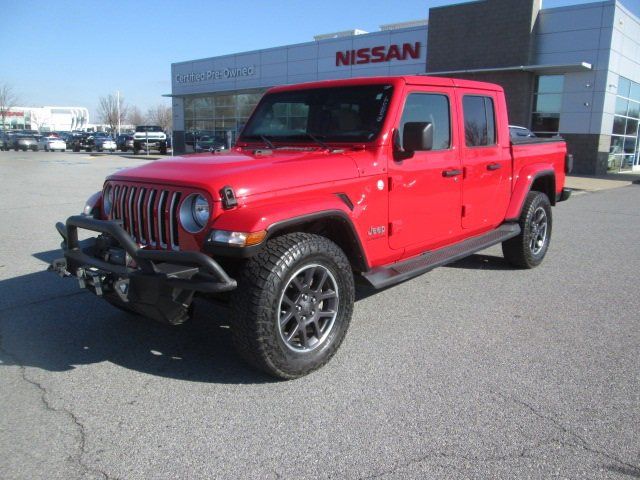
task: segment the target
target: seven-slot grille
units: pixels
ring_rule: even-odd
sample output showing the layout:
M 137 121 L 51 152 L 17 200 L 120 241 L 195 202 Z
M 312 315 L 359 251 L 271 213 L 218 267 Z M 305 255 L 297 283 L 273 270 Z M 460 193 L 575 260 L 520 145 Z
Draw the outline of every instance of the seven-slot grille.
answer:
M 119 184 L 110 184 L 113 191 L 113 204 L 110 219 L 122 221 L 124 229 L 140 244 L 164 249 L 179 250 L 178 221 L 178 208 L 182 192 L 168 189 L 137 185 Z

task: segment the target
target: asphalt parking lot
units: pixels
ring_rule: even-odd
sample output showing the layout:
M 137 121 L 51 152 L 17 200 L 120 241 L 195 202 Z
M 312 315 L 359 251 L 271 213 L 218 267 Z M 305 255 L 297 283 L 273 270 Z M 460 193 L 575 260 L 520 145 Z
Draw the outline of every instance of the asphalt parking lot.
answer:
M 148 478 L 382 478 L 386 479 L 425 478 L 640 478 L 640 184 L 580 195 L 554 209 L 553 239 L 547 258 L 539 268 L 530 271 L 514 270 L 503 262 L 499 246 L 374 295 L 361 290 L 348 336 L 334 359 L 321 370 L 299 380 L 278 383 L 246 367 L 233 353 L 225 309 L 198 302 L 194 321 L 179 327 L 165 327 L 121 312 L 78 288 L 76 282 L 45 272 L 47 263 L 58 256 L 59 239 L 53 223 L 80 212 L 86 198 L 102 186 L 105 174 L 146 161 L 113 155 L 93 156 L 84 153 L 0 152 L 0 238 L 0 475 L 3 479 Z

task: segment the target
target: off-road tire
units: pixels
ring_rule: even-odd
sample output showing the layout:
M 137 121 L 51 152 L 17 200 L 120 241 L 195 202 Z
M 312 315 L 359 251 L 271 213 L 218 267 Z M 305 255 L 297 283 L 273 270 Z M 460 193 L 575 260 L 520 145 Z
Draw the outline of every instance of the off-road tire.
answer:
M 238 287 L 232 295 L 233 322 L 232 327 L 233 339 L 237 352 L 251 365 L 277 378 L 291 379 L 303 376 L 321 367 L 329 361 L 340 346 L 348 329 L 352 314 L 355 294 L 353 273 L 346 255 L 335 243 L 324 237 L 305 233 L 291 233 L 269 240 L 262 251 L 247 261 L 237 276 Z M 292 280 L 294 274 L 306 267 L 319 266 L 327 270 L 332 275 L 338 290 L 337 303 L 337 314 L 326 338 L 315 349 L 305 352 L 294 351 L 285 343 L 279 326 L 280 316 L 280 304 L 283 293 Z
M 547 252 L 551 238 L 552 228 L 552 215 L 550 201 L 545 193 L 534 191 L 530 191 L 527 196 L 523 207 L 519 221 L 521 232 L 518 236 L 512 238 L 502 243 L 502 248 L 504 256 L 507 262 L 513 266 L 521 268 L 530 269 L 539 265 L 543 260 Z M 535 235 L 535 229 L 533 225 L 536 215 L 542 209 L 546 217 L 546 233 L 542 246 L 532 247 L 533 235 Z M 537 249 L 538 247 L 540 251 L 533 251 Z

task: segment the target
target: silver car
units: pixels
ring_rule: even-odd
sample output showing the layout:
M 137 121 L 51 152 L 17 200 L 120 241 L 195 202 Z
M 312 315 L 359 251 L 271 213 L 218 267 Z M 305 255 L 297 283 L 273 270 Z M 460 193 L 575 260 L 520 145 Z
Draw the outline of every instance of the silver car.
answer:
M 94 140 L 95 146 L 96 151 L 100 152 L 104 151 L 108 151 L 115 152 L 117 147 L 115 141 L 111 137 L 105 136 L 96 136 Z

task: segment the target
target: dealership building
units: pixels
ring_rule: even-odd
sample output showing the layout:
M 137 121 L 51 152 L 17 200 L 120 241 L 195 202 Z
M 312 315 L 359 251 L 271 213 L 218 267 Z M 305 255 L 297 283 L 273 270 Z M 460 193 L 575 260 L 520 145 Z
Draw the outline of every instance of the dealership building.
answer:
M 527 127 L 540 136 L 562 135 L 575 156 L 575 173 L 600 174 L 610 171 L 640 171 L 640 19 L 616 0 L 543 9 L 540 0 L 482 0 L 429 9 L 427 20 L 381 26 L 379 31 L 369 33 L 358 30 L 319 35 L 310 42 L 171 64 L 174 142 L 176 152 L 189 151 L 195 134 L 209 134 L 233 142 L 256 104 L 268 87 L 302 82 L 368 76 L 423 74 L 473 79 L 501 84 L 506 92 L 510 123 Z M 428 12 L 415 12 L 417 18 Z
M 37 130 L 41 132 L 83 130 L 88 126 L 89 118 L 89 113 L 87 108 L 83 107 L 67 107 L 45 106 L 43 107 L 12 107 L 5 113 L 4 118 L 0 118 L 0 130 L 4 129 L 13 130 Z

